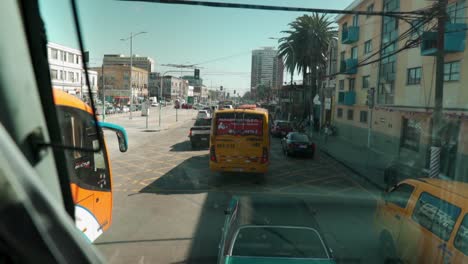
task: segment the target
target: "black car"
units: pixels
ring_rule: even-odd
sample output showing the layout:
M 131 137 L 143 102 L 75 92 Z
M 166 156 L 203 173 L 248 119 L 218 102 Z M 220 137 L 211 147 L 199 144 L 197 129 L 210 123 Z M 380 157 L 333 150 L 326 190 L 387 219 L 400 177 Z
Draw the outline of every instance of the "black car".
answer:
M 304 154 L 309 156 L 313 158 L 315 153 L 316 146 L 315 145 L 306 134 L 298 132 L 291 132 L 281 140 L 282 147 L 283 153 L 287 156 L 297 154 Z
M 210 118 L 202 118 L 196 120 L 193 127 L 190 130 L 189 136 L 192 148 L 194 148 L 202 146 L 208 147 L 209 146 L 209 142 L 211 127 L 211 123 L 212 119 Z

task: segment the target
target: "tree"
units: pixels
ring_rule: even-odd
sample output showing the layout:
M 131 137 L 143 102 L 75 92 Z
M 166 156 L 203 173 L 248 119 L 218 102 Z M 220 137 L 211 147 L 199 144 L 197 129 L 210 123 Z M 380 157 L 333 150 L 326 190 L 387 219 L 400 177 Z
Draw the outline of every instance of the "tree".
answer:
M 325 72 L 326 64 L 326 56 L 329 44 L 332 38 L 337 35 L 336 27 L 332 26 L 333 22 L 329 17 L 324 14 L 313 13 L 312 15 L 304 15 L 298 18 L 289 24 L 290 29 L 281 32 L 289 35 L 280 39 L 279 51 L 279 55 L 284 58 L 287 70 L 293 74 L 295 70 L 302 74 L 304 87 L 306 87 L 307 73 L 309 73 L 309 77 L 310 103 L 317 92 L 317 76 L 319 72 Z

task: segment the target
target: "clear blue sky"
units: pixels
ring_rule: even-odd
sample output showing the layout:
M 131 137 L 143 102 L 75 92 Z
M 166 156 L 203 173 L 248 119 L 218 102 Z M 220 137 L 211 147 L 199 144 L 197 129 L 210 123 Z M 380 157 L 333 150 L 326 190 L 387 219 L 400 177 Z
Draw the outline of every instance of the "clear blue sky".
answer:
M 129 54 L 129 43 L 119 39 L 129 36 L 130 32 L 145 31 L 149 33 L 135 37 L 133 44 L 134 54 L 152 57 L 156 62 L 155 71 L 165 71 L 169 69 L 159 64 L 175 63 L 173 64 L 199 63 L 225 57 L 229 58 L 202 64 L 201 75 L 205 85 L 217 87 L 222 85 L 228 89 L 234 89 L 244 92 L 250 89 L 250 78 L 251 50 L 266 46 L 276 46 L 278 41 L 267 38 L 282 36 L 280 31 L 288 29 L 288 24 L 303 13 L 293 12 L 228 9 L 191 6 L 171 5 L 137 2 L 127 2 L 104 0 L 77 0 L 86 49 L 90 51 L 90 66 L 101 66 L 103 54 Z M 75 31 L 72 24 L 70 4 L 65 0 L 40 0 L 41 12 L 45 23 L 49 41 L 76 48 L 78 47 Z M 256 0 L 256 4 L 335 9 L 345 9 L 353 0 Z M 248 0 L 227 0 L 227 2 L 254 3 Z

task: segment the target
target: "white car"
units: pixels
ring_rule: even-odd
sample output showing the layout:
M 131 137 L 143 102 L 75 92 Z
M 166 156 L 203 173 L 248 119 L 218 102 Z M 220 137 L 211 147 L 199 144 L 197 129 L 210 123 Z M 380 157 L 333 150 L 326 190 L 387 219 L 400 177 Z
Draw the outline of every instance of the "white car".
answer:
M 125 113 L 129 112 L 130 110 L 131 109 L 127 106 L 123 106 L 122 108 L 122 112 Z
M 156 107 L 160 105 L 156 102 L 152 102 L 151 105 L 152 107 Z
M 211 114 L 206 110 L 199 110 L 196 118 L 198 119 L 211 118 Z

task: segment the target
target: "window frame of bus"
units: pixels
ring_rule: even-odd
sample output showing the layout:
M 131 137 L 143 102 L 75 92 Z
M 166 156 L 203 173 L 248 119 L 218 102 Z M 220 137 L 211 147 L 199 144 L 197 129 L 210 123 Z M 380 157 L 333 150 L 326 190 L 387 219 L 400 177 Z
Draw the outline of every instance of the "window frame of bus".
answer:
M 106 146 L 102 146 L 101 150 L 96 152 L 91 151 L 65 150 L 65 154 L 68 161 L 70 174 L 70 183 L 75 184 L 81 188 L 95 191 L 112 192 L 111 172 L 110 174 L 108 154 Z M 105 181 L 107 184 L 102 187 L 99 186 L 98 181 L 91 183 L 88 182 L 84 179 L 79 177 L 76 167 L 77 158 L 74 157 L 74 152 L 79 152 L 82 156 L 78 157 L 81 158 L 91 153 L 92 157 L 88 159 L 93 166 L 90 170 L 94 174 L 99 172 L 94 172 L 95 168 L 95 154 L 101 155 L 104 160 L 104 169 Z M 82 124 L 86 124 L 86 118 L 90 124 L 94 121 L 91 114 L 81 109 L 73 107 L 61 105 L 57 105 L 57 110 L 58 116 L 62 137 L 62 141 L 67 145 L 73 145 L 73 142 L 65 142 L 66 136 L 65 138 L 66 131 L 64 131 L 65 127 L 65 114 L 68 113 L 82 122 Z M 93 147 L 93 140 L 88 141 L 88 147 Z M 95 126 L 91 125 L 85 129 L 85 131 L 89 128 L 94 130 Z M 99 132 L 103 137 L 103 132 L 101 128 L 99 128 Z M 91 135 L 88 133 L 85 139 L 88 140 Z M 99 134 L 95 133 L 96 141 Z

